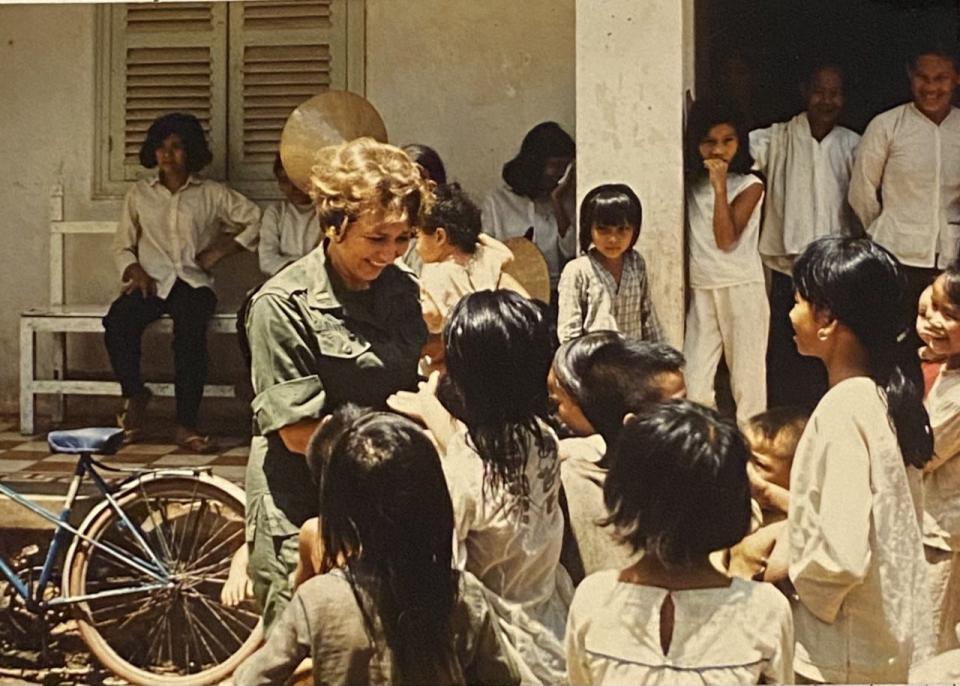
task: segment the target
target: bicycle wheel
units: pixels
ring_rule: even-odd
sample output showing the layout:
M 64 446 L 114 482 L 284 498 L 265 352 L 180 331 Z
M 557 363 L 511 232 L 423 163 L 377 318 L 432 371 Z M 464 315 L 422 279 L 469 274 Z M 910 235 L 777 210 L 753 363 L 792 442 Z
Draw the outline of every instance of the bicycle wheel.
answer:
M 199 686 L 224 680 L 262 640 L 259 614 L 251 600 L 232 608 L 221 603 L 220 594 L 234 553 L 245 544 L 243 492 L 228 482 L 213 476 L 147 475 L 118 496 L 118 504 L 129 520 L 129 525 L 105 502 L 85 520 L 65 562 L 64 591 L 67 596 L 101 594 L 78 603 L 78 627 L 91 652 L 106 668 L 127 681 L 140 685 L 183 684 Z M 139 560 L 138 565 L 119 559 L 102 547 Z M 158 574 L 153 555 L 166 571 Z

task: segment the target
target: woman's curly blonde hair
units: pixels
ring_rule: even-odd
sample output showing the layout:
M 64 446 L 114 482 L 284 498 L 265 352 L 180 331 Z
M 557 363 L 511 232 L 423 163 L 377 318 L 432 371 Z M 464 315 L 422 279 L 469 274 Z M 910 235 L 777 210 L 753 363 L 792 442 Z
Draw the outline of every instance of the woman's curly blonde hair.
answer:
M 429 184 L 424 180 L 418 167 L 400 148 L 366 137 L 318 150 L 312 170 L 310 194 L 316 206 L 321 226 L 339 233 L 344 226 L 354 221 L 365 211 L 381 211 L 385 217 L 397 217 L 407 220 L 411 227 L 419 226 L 433 199 Z

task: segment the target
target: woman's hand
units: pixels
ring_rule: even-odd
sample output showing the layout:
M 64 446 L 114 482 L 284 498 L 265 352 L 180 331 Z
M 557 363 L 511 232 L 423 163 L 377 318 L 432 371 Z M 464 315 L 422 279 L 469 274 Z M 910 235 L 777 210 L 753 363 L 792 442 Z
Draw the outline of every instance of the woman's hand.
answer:
M 704 160 L 704 166 L 707 170 L 711 186 L 715 189 L 721 187 L 725 188 L 729 163 L 721 159 L 717 158 L 709 158 Z

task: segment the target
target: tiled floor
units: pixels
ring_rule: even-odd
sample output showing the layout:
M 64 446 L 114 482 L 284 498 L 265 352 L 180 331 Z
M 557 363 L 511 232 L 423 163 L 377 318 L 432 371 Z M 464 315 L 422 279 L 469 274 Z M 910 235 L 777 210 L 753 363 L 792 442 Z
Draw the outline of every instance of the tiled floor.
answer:
M 147 468 L 197 466 L 209 466 L 213 472 L 242 486 L 250 436 L 213 434 L 221 449 L 218 454 L 200 455 L 188 452 L 174 444 L 164 442 L 163 436 L 152 439 L 149 435 L 144 442 L 125 446 L 116 454 L 97 458 L 106 465 L 128 468 Z M 27 484 L 66 483 L 73 473 L 76 457 L 69 455 L 51 454 L 44 435 L 24 436 L 19 433 L 15 422 L 0 420 L 0 480 Z

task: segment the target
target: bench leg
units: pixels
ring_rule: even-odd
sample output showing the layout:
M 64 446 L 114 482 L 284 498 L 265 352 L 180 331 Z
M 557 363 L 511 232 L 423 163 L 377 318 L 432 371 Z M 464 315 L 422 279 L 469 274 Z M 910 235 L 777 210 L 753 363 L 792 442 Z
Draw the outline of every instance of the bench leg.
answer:
M 32 386 L 35 372 L 34 359 L 35 345 L 34 332 L 32 328 L 25 320 L 21 319 L 20 326 L 20 433 L 25 434 L 34 434 L 34 395 Z
M 66 332 L 55 332 L 53 336 L 53 378 L 60 381 L 65 380 L 66 370 Z M 54 396 L 54 404 L 52 412 L 52 419 L 53 423 L 58 425 L 63 422 L 65 410 L 65 395 L 57 392 Z

